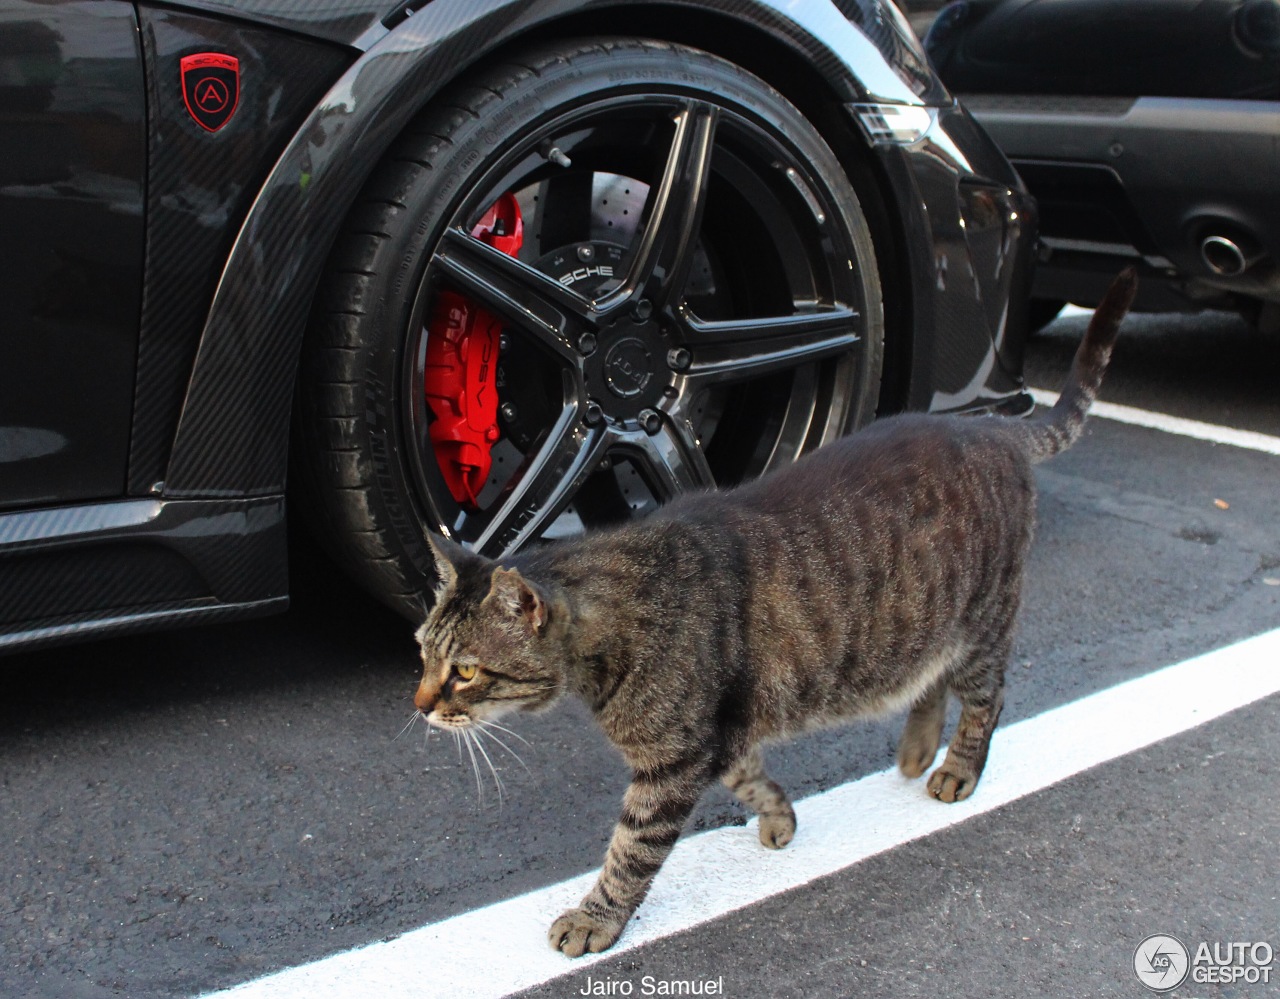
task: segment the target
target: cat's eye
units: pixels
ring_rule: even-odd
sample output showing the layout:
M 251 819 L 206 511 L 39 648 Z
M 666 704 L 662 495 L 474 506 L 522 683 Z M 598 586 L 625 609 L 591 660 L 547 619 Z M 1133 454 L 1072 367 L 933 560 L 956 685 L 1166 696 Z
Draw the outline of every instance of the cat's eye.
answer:
M 475 677 L 478 669 L 477 665 L 473 663 L 456 663 L 454 667 L 456 674 L 464 681 L 470 681 Z

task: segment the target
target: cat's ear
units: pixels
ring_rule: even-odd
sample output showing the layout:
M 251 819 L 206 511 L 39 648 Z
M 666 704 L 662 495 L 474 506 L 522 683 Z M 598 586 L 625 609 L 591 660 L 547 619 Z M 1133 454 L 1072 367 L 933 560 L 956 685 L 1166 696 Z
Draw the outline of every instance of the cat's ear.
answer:
M 536 586 L 530 583 L 517 570 L 498 567 L 492 573 L 490 592 L 485 602 L 490 603 L 506 616 L 521 622 L 534 634 L 541 633 L 547 622 L 549 611 L 547 602 Z
M 436 579 L 434 586 L 435 597 L 437 602 L 448 589 L 456 584 L 459 568 L 467 562 L 476 558 L 474 554 L 460 545 L 442 536 L 426 531 L 424 535 L 433 557 Z

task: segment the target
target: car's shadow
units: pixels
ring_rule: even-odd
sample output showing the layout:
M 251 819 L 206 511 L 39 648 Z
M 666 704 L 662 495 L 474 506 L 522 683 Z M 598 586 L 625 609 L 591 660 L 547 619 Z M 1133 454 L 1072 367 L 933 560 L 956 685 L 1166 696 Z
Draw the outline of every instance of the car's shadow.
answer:
M 83 719 L 220 697 L 234 697 L 347 674 L 355 662 L 403 686 L 416 670 L 411 624 L 361 592 L 301 531 L 294 534 L 291 556 L 291 608 L 286 614 L 264 619 L 93 641 L 0 657 L 0 733 L 72 725 Z M 1102 398 L 1151 410 L 1280 436 L 1280 336 L 1260 334 L 1237 316 L 1223 313 L 1204 316 L 1133 314 L 1125 324 L 1103 387 Z M 1064 380 L 1088 317 L 1067 313 L 1030 340 L 1026 360 L 1027 384 L 1056 391 Z
M 100 722 L 112 715 L 258 693 L 349 674 L 355 663 L 406 689 L 417 669 L 410 623 L 368 597 L 299 530 L 291 540 L 291 608 L 284 616 L 92 641 L 0 657 L 0 734 L 72 726 L 90 717 Z M 1280 336 L 1261 335 L 1236 315 L 1201 316 L 1136 314 L 1127 319 L 1103 388 L 1102 398 L 1151 410 L 1280 436 Z M 1026 350 L 1027 384 L 1056 391 L 1065 378 L 1088 316 L 1067 313 L 1031 339 Z
M 0 735 L 75 726 L 88 718 L 98 722 L 141 710 L 151 711 L 288 689 L 349 674 L 355 664 L 404 686 L 417 670 L 411 624 L 365 594 L 306 537 L 294 537 L 290 556 L 291 602 L 288 612 L 266 618 L 93 640 L 0 657 Z

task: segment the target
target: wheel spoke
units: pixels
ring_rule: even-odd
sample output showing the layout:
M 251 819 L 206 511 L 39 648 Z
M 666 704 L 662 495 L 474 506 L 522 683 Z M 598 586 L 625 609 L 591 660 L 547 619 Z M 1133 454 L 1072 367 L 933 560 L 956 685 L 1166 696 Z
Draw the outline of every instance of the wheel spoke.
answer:
M 499 314 L 521 330 L 531 334 L 560 357 L 575 364 L 580 360 L 574 344 L 582 332 L 594 326 L 592 304 L 541 272 L 457 229 L 451 229 L 446 232 L 432 259 L 432 266 L 449 279 L 450 283 L 481 305 Z
M 619 433 L 611 450 L 632 460 L 648 486 L 664 503 L 681 493 L 714 486 L 714 477 L 693 427 L 677 413 L 663 413 L 663 427 L 652 436 L 640 430 Z
M 515 483 L 510 493 L 501 498 L 499 508 L 473 546 L 487 556 L 496 557 L 515 550 L 537 537 L 569 505 L 578 489 L 599 463 L 606 449 L 607 435 L 603 429 L 589 429 L 582 421 L 578 405 L 570 405 L 565 407 L 543 446 L 533 457 Z
M 846 307 L 836 307 L 778 317 L 722 321 L 694 321 L 688 325 L 688 343 L 692 359 L 685 377 L 689 383 L 700 386 L 753 379 L 847 353 L 859 340 L 859 313 Z
M 675 132 L 660 182 L 656 187 L 649 219 L 641 236 L 628 274 L 620 288 L 598 304 L 602 314 L 623 307 L 638 296 L 647 297 L 656 307 L 675 306 L 686 284 L 704 207 L 718 114 L 714 105 L 691 101 L 675 117 Z

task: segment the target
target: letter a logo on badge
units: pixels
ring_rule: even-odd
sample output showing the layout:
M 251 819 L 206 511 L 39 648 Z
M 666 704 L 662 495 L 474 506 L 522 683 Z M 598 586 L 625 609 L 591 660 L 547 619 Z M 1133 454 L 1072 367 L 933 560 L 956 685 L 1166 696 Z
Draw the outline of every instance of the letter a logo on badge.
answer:
M 180 64 L 183 98 L 188 111 L 194 121 L 209 132 L 217 132 L 232 118 L 238 105 L 239 95 L 239 60 L 232 56 L 216 53 L 199 53 L 183 57 Z

